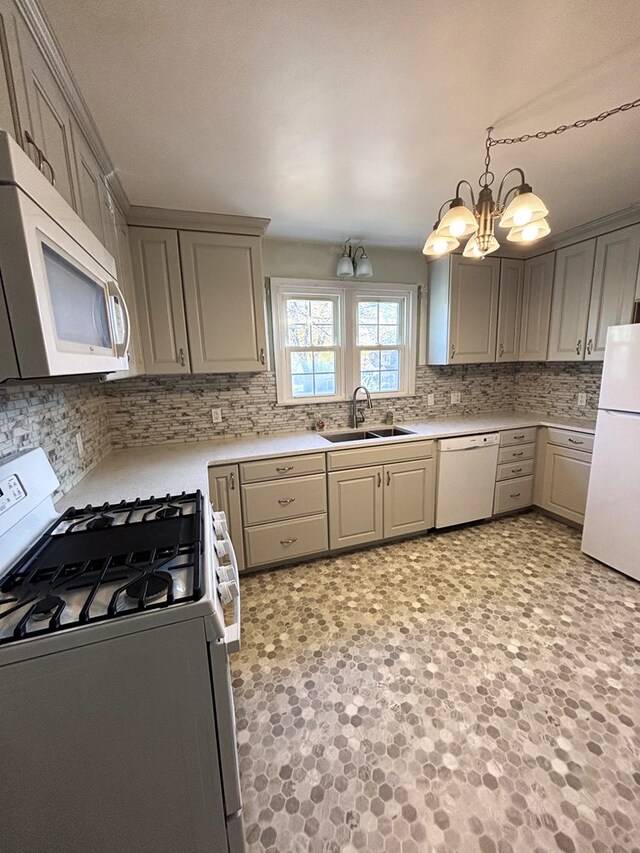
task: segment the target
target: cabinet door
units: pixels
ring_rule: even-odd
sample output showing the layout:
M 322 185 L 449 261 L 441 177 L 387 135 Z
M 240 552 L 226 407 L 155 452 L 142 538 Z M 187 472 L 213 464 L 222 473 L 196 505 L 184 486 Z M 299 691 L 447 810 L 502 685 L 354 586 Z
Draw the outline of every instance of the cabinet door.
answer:
M 129 230 L 140 328 L 146 371 L 150 374 L 180 374 L 189 372 L 189 361 L 177 232 L 170 229 L 133 227 Z
M 498 314 L 496 362 L 512 362 L 518 360 L 523 280 L 524 262 L 520 260 L 502 259 L 500 271 L 499 302 Z
M 585 360 L 596 361 L 603 361 L 608 326 L 632 323 L 636 283 L 640 254 L 640 223 L 603 236 L 597 239 L 594 271 L 590 305 Z
M 21 141 L 21 136 L 15 89 L 14 87 L 13 74 L 7 39 L 4 14 L 0 10 L 0 128 L 7 130 L 16 139 Z
M 36 144 L 43 152 L 54 171 L 56 188 L 70 205 L 77 211 L 75 161 L 73 151 L 70 108 L 51 71 L 21 16 L 17 13 L 15 17 L 17 29 L 26 96 L 26 106 L 29 120 L 22 119 L 23 130 L 29 127 Z M 33 157 L 35 149 L 22 138 L 21 142 L 26 151 Z M 50 178 L 50 171 L 44 166 L 43 173 Z
M 214 510 L 224 512 L 227 519 L 228 528 L 240 571 L 245 568 L 243 534 L 238 465 L 228 465 L 226 466 L 213 466 L 209 468 L 209 489 L 210 499 Z
M 260 237 L 194 232 L 179 232 L 187 320 L 193 373 L 257 372 L 266 370 L 266 338 L 264 296 Z
M 589 477 L 592 457 L 589 453 L 569 449 L 553 445 L 547 445 L 545 456 L 544 477 L 542 487 L 542 507 L 576 523 L 583 524 L 586 506 Z
M 592 280 L 596 240 L 592 239 L 556 251 L 556 257 L 551 316 L 548 361 L 583 361 L 585 352 L 587 326 Z
M 78 212 L 83 220 L 103 244 L 106 246 L 102 207 L 103 176 L 99 165 L 78 125 L 74 122 L 72 126 L 72 135 L 76 168 L 78 179 L 78 191 L 79 201 Z
M 382 466 L 377 466 L 330 473 L 328 477 L 329 509 L 329 534 L 330 548 L 335 549 L 380 540 L 383 536 L 383 511 Z
M 384 466 L 384 538 L 427 530 L 435 525 L 435 459 L 427 459 L 393 464 Z
M 451 262 L 450 356 L 449 362 L 453 364 L 495 362 L 499 283 L 500 259 L 486 258 L 482 260 L 464 258 L 460 255 L 453 255 Z
M 554 252 L 525 260 L 522 300 L 520 335 L 518 361 L 545 361 L 547 357 L 549 338 L 549 329 L 555 259 Z

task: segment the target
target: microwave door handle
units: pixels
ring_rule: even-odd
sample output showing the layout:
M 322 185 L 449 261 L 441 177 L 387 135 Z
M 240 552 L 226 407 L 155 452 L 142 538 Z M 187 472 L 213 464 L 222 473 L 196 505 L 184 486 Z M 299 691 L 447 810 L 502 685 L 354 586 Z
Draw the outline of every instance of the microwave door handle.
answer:
M 117 296 L 123 309 L 126 323 L 126 334 L 124 343 L 116 345 L 116 353 L 118 357 L 123 357 L 127 355 L 130 346 L 131 332 L 131 326 L 130 317 L 127 304 L 122 292 L 116 281 L 112 280 L 108 282 L 109 299 L 112 299 Z

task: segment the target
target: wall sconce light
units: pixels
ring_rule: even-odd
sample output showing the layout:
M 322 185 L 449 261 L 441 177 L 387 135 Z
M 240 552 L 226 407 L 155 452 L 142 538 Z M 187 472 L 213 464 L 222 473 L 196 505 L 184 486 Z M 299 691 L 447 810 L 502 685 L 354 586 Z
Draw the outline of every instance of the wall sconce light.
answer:
M 338 261 L 336 273 L 339 278 L 349 278 L 353 277 L 362 278 L 369 278 L 373 276 L 373 270 L 371 262 L 363 246 L 359 244 L 355 247 L 350 243 L 351 237 L 344 242 L 343 251 Z

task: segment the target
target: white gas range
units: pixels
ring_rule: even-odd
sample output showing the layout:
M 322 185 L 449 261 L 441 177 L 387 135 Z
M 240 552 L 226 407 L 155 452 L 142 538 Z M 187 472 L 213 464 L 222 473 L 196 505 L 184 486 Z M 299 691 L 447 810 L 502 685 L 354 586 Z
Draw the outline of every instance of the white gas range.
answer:
M 3 849 L 32 853 L 39 851 L 110 853 L 114 851 L 241 853 L 244 849 L 234 712 L 228 655 L 240 647 L 240 603 L 237 565 L 223 513 L 213 513 L 200 492 L 67 510 L 61 517 L 54 512 L 51 495 L 59 485 L 44 453 L 35 449 L 0 460 L 0 752 L 3 770 L 0 800 Z

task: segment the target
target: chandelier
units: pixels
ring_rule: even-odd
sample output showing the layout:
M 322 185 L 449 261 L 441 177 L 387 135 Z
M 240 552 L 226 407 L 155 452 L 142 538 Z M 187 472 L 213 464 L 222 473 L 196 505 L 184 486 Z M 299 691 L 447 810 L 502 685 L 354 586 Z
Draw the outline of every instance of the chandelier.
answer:
M 548 210 L 545 204 L 533 191 L 520 167 L 511 168 L 501 180 L 495 200 L 492 189 L 495 177 L 491 169 L 491 148 L 496 145 L 518 143 L 560 134 L 569 129 L 584 127 L 594 122 L 600 122 L 612 115 L 640 106 L 640 98 L 587 119 L 581 119 L 569 125 L 562 125 L 550 131 L 543 131 L 514 138 L 496 139 L 491 136 L 492 127 L 487 128 L 485 163 L 485 169 L 479 180 L 480 189 L 476 199 L 471 183 L 464 179 L 458 182 L 454 197 L 446 200 L 440 208 L 437 219 L 423 249 L 424 254 L 430 256 L 441 256 L 458 249 L 461 240 L 468 239 L 462 254 L 466 257 L 481 259 L 498 249 L 501 245 L 495 235 L 495 223 L 499 219 L 499 227 L 509 229 L 505 239 L 515 243 L 529 244 L 549 234 L 551 229 L 546 218 Z M 461 195 L 463 187 L 467 189 L 470 197 L 471 207 L 466 206 Z M 449 208 L 443 216 L 443 210 L 448 204 Z M 508 180 L 516 174 L 518 179 Z

